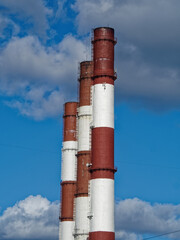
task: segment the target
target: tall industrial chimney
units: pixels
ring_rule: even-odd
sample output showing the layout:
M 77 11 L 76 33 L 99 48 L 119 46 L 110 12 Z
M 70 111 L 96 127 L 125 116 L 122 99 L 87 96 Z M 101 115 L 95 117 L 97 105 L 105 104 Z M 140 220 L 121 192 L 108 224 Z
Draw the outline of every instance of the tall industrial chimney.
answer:
M 93 89 L 93 118 L 92 141 L 92 161 L 90 185 L 91 193 L 91 216 L 89 240 L 115 240 L 114 225 L 114 175 L 115 171 L 114 166 L 114 80 L 116 79 L 114 71 L 114 46 L 116 42 L 114 38 L 114 29 L 106 27 L 102 27 L 94 29 L 94 37 L 92 41 L 93 45 L 93 60 L 94 64 Z
M 75 193 L 76 199 L 75 224 L 75 232 L 74 237 L 78 240 L 87 240 L 89 233 L 89 223 L 88 214 L 90 210 L 90 201 L 88 191 L 89 182 L 90 178 L 89 166 L 91 162 L 91 130 L 90 126 L 92 119 L 91 91 L 93 70 L 93 61 L 85 61 L 80 63 L 80 76 L 79 80 L 80 84 L 79 97 L 78 122 L 78 143 L 77 166 L 77 182 L 76 195 Z
M 62 153 L 62 165 L 61 180 L 62 178 L 61 187 L 61 202 L 60 225 L 60 231 L 59 236 L 60 240 L 74 240 L 73 234 L 74 230 L 74 221 L 73 217 L 74 209 L 74 196 L 76 188 L 76 166 L 77 162 L 76 158 L 77 148 L 77 139 L 76 135 L 77 129 L 76 130 L 77 123 L 76 119 L 77 119 L 77 102 L 67 102 L 64 106 L 64 135 Z

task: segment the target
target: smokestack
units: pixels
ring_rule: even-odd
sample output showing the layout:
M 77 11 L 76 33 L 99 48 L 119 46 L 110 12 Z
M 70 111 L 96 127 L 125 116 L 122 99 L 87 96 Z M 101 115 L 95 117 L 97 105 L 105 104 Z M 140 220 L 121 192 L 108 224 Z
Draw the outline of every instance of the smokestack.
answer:
M 92 80 L 93 68 L 93 61 L 85 61 L 80 63 L 80 77 L 79 81 L 80 83 L 79 98 L 78 121 L 78 143 L 77 166 L 77 182 L 76 195 L 75 193 L 76 198 L 75 225 L 75 231 L 74 238 L 80 240 L 86 240 L 89 235 L 89 223 L 88 214 L 90 210 L 90 202 L 88 191 L 89 182 L 90 178 L 89 165 L 91 162 L 91 131 L 90 126 L 92 119 L 91 93 Z
M 76 158 L 77 148 L 76 128 L 77 122 L 76 124 L 77 114 L 77 102 L 67 102 L 64 106 L 64 135 L 63 139 L 62 158 L 62 169 L 61 176 L 62 180 L 61 185 L 61 206 L 60 227 L 59 240 L 73 240 L 74 222 L 73 216 L 74 210 L 74 196 L 76 188 L 76 166 L 77 162 Z
M 91 216 L 89 240 L 115 240 L 114 225 L 114 175 L 115 171 L 114 166 L 114 80 L 116 79 L 114 71 L 114 46 L 116 42 L 114 38 L 114 29 L 106 27 L 102 27 L 94 29 L 93 50 L 94 73 L 93 80 L 94 78 L 93 93 L 93 118 L 92 141 L 92 161 L 90 185 L 91 193 Z

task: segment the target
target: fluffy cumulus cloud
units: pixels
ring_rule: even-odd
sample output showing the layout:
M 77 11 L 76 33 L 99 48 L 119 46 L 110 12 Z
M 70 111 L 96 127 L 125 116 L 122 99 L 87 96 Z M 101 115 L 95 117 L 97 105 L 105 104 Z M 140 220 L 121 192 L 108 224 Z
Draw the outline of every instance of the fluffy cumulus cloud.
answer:
M 60 107 L 68 96 L 70 99 L 76 95 L 76 91 L 74 89 L 77 83 L 78 61 L 82 61 L 85 57 L 86 52 L 86 48 L 83 42 L 68 34 L 60 43 L 52 47 L 46 47 L 41 44 L 37 37 L 29 36 L 22 38 L 15 37 L 7 44 L 5 48 L 1 50 L 0 61 L 0 93 L 5 96 L 11 97 L 11 100 L 7 99 L 5 103 L 14 108 L 19 109 L 22 114 L 33 117 L 36 119 L 42 119 L 45 117 L 51 117 L 56 116 L 60 111 Z
M 138 240 L 142 239 L 140 235 L 146 234 L 150 234 L 151 236 L 165 233 L 175 231 L 180 229 L 180 205 L 166 204 L 159 204 L 157 203 L 153 205 L 149 203 L 136 198 L 132 199 L 127 199 L 120 202 L 116 204 L 116 226 L 117 236 L 119 240 L 127 239 Z M 180 239 L 180 233 L 168 235 L 170 239 Z
M 58 239 L 59 217 L 59 202 L 51 202 L 39 195 L 37 196 L 30 196 L 23 200 L 17 203 L 12 207 L 7 208 L 0 216 L 0 239 L 10 239 L 8 240 L 17 239 Z M 116 226 L 116 239 L 121 240 L 142 240 L 144 235 L 149 236 L 175 231 L 180 229 L 180 205 L 166 204 L 151 204 L 136 198 L 132 199 L 126 199 L 115 204 L 116 212 L 115 218 Z M 180 233 L 169 234 L 169 239 L 180 239 Z
M 16 2 L 8 0 L 0 2 L 1 13 L 0 18 L 0 40 L 1 44 L 0 51 L 0 93 L 2 101 L 8 106 L 19 110 L 20 114 L 39 120 L 49 117 L 55 117 L 60 113 L 62 106 L 65 100 L 71 100 L 76 97 L 77 91 L 74 90 L 77 84 L 78 62 L 84 60 L 87 51 L 84 43 L 70 34 L 62 37 L 60 42 L 50 46 L 43 40 L 49 38 L 47 31 L 50 30 L 50 20 L 56 13 L 53 7 L 48 7 L 48 1 L 24 0 Z M 60 12 L 62 12 L 65 1 L 56 1 L 58 16 L 60 18 Z
M 30 196 L 27 198 L 17 203 L 12 207 L 7 208 L 4 212 L 2 216 L 0 216 L 0 239 L 58 239 L 58 222 L 59 208 L 59 204 L 56 202 L 50 203 L 47 199 L 40 196 Z
M 143 0 L 77 0 L 68 5 L 66 0 L 62 1 L 58 0 L 51 6 L 50 1 L 42 0 L 38 1 L 21 0 L 17 1 L 5 0 L 0 0 L 1 13 L 0 18 L 0 40 L 2 43 L 0 50 L 0 94 L 3 98 L 4 103 L 11 107 L 19 110 L 22 114 L 39 120 L 48 117 L 53 117 L 58 114 L 63 101 L 67 99 L 71 100 L 77 95 L 76 82 L 79 62 L 90 58 L 84 38 L 91 28 L 99 26 L 110 26 L 114 27 L 118 41 L 115 54 L 115 65 L 118 75 L 118 79 L 116 82 L 116 97 L 118 101 L 127 102 L 135 107 L 141 107 L 157 111 L 176 109 L 180 109 L 180 59 L 179 55 L 180 47 L 180 32 L 179 27 L 180 17 L 179 12 L 180 4 L 180 0 L 153 0 L 149 1 Z M 60 37 L 55 22 L 64 17 L 69 20 L 73 18 L 77 31 L 77 36 L 70 35 Z M 58 44 L 53 38 L 54 33 L 61 40 Z M 50 35 L 52 38 L 49 44 L 47 44 Z M 76 12 L 76 17 L 74 16 L 72 11 Z M 71 16 L 68 16 L 69 11 Z
M 150 1 L 142 0 L 94 0 L 90 1 L 86 0 L 77 0 L 73 7 L 77 14 L 76 23 L 80 34 L 86 33 L 90 28 L 100 26 L 111 26 L 115 28 L 116 35 L 118 39 L 118 43 L 116 46 L 116 66 L 118 74 L 118 81 L 116 82 L 117 90 L 116 95 L 119 100 L 128 102 L 136 106 L 147 107 L 156 110 L 163 110 L 175 108 L 180 108 L 180 59 L 179 55 L 180 45 L 180 32 L 179 28 L 180 16 L 178 10 L 180 7 L 180 2 L 177 0 L 154 0 Z

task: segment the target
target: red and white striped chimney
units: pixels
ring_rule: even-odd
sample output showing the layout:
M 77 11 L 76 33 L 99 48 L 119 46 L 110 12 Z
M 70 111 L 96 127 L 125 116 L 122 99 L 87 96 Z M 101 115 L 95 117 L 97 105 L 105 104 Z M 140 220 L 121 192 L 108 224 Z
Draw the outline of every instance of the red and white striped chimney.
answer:
M 75 233 L 74 237 L 78 240 L 86 240 L 89 235 L 89 223 L 88 214 L 90 210 L 90 201 L 88 191 L 89 182 L 90 178 L 89 165 L 91 162 L 91 130 L 90 126 L 92 119 L 91 91 L 93 70 L 93 61 L 85 61 L 80 63 L 80 76 L 79 80 L 80 84 L 79 97 L 78 122 L 78 143 L 77 166 L 77 187 L 75 196 L 76 196 L 75 203 L 76 201 L 75 222 Z
M 106 27 L 102 27 L 94 29 L 93 50 L 94 73 L 93 80 L 94 78 L 93 93 L 93 118 L 92 141 L 92 161 L 90 185 L 91 191 L 91 212 L 90 231 L 89 240 L 115 240 L 114 223 L 114 175 L 115 171 L 114 166 L 114 80 L 116 79 L 114 71 L 114 46 L 116 42 L 114 38 L 114 29 Z
M 77 176 L 76 172 L 77 158 L 76 160 L 77 148 L 77 139 L 76 135 L 77 129 L 76 130 L 77 122 L 77 102 L 67 102 L 64 106 L 64 138 L 62 152 L 62 161 L 61 180 L 62 178 L 61 187 L 61 204 L 60 223 L 60 227 L 59 240 L 74 240 L 73 231 L 74 233 L 74 221 L 73 217 L 74 213 L 74 196 L 76 189 L 76 180 Z

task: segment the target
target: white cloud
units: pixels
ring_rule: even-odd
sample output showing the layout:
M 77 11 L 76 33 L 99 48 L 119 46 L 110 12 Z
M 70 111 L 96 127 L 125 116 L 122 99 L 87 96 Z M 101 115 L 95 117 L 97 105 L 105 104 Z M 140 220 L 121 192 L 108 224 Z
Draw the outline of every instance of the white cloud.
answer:
M 180 205 L 166 204 L 159 204 L 157 203 L 153 205 L 149 203 L 136 198 L 133 199 L 127 199 L 120 202 L 116 204 L 116 228 L 117 234 L 121 236 L 121 230 L 127 233 L 136 234 L 148 234 L 152 235 L 161 234 L 173 231 L 180 230 Z M 169 235 L 170 239 L 180 239 L 180 233 L 179 233 Z M 136 239 L 134 235 L 132 235 L 132 239 Z
M 7 35 L 11 35 L 10 37 L 18 34 L 20 30 L 19 26 L 10 19 L 6 17 L 5 17 L 0 14 L 0 39 L 6 40 L 5 39 L 10 36 Z M 8 32 L 5 31 L 7 27 L 11 30 L 11 34 L 10 31 Z
M 48 117 L 54 117 L 60 114 L 64 100 L 63 95 L 60 91 L 55 90 L 49 93 L 47 97 L 43 96 L 47 93 L 38 89 L 31 89 L 27 94 L 24 101 L 20 101 L 16 100 L 8 101 L 4 102 L 10 107 L 13 108 L 18 109 L 21 114 L 26 116 L 28 117 L 32 117 L 36 120 L 41 120 Z M 40 95 L 37 96 L 36 93 L 37 95 L 40 91 Z
M 179 0 L 154 0 L 150 1 L 142 0 L 95 0 L 90 1 L 84 0 L 77 0 L 73 6 L 77 13 L 76 23 L 80 34 L 89 32 L 92 27 L 107 25 L 114 27 L 118 41 L 115 51 L 116 60 L 115 65 L 117 69 L 118 79 L 116 82 L 116 96 L 118 100 L 128 102 L 135 107 L 143 107 L 154 110 L 180 109 L 180 66 L 179 62 L 180 35 L 179 26 L 180 16 L 178 11 L 180 3 Z M 17 108 L 22 114 L 39 119 L 56 116 L 63 100 L 71 100 L 77 93 L 76 85 L 78 62 L 87 59 L 86 48 L 83 42 L 70 35 L 66 36 L 59 44 L 50 47 L 42 45 L 38 38 L 31 35 L 22 38 L 14 37 L 10 39 L 5 48 L 0 50 L 0 94 L 5 97 L 10 97 L 10 99 L 5 99 L 5 103 L 12 107 Z M 9 19 L 9 13 L 14 14 L 26 23 L 33 23 L 33 28 L 32 33 L 41 36 L 45 35 L 51 21 L 47 22 L 48 16 L 54 14 L 58 19 L 63 14 L 64 4 L 67 1 L 57 1 L 58 10 L 48 8 L 45 4 L 46 1 L 26 0 L 20 0 L 15 2 L 10 0 L 1 0 L 0 5 L 5 7 L 4 14 L 0 19 L 2 30 L 9 24 L 14 28 L 14 35 L 18 34 L 22 29 L 11 19 Z M 57 103 L 50 106 L 49 102 L 54 103 L 56 98 Z M 38 100 L 36 89 L 39 89 L 38 96 Z M 6 37 L 6 35 L 1 35 L 1 37 Z
M 141 240 L 143 239 L 134 233 L 130 233 L 123 231 L 119 231 L 117 232 L 116 233 L 116 239 L 121 240 Z
M 118 79 L 116 82 L 116 93 L 117 99 L 127 102 L 134 106 L 149 108 L 155 110 L 180 109 L 180 61 L 179 57 L 180 43 L 180 32 L 179 28 L 180 16 L 178 9 L 180 8 L 180 0 L 153 0 L 149 1 L 143 0 L 94 0 L 90 1 L 86 0 L 76 0 L 73 8 L 77 13 L 76 24 L 80 34 L 88 33 L 90 29 L 98 26 L 110 26 L 115 28 L 115 33 L 118 39 L 118 43 L 115 48 L 115 53 L 116 59 L 115 64 L 117 69 Z
M 36 37 L 30 36 L 22 38 L 13 38 L 5 48 L 1 51 L 0 60 L 0 92 L 2 96 L 11 98 L 10 100 L 6 100 L 6 104 L 14 108 L 16 108 L 24 115 L 33 117 L 36 119 L 42 119 L 46 117 L 51 117 L 55 116 L 59 113 L 64 100 L 66 100 L 76 96 L 77 91 L 73 91 L 77 85 L 78 62 L 79 62 L 85 59 L 86 52 L 86 48 L 84 43 L 70 35 L 67 35 L 59 44 L 53 47 L 44 47 Z
M 78 15 L 76 20 L 78 28 L 80 32 L 89 32 L 90 27 L 103 26 L 108 26 L 109 25 L 115 28 L 119 39 L 123 38 L 130 41 L 147 45 L 152 44 L 158 45 L 171 44 L 180 46 L 180 33 L 179 28 L 180 16 L 178 10 L 180 6 L 179 0 L 153 0 L 149 1 L 143 0 L 120 0 L 94 0 L 90 1 L 86 0 L 77 0 L 73 7 L 77 11 Z
M 55 15 L 56 19 L 56 20 L 63 17 L 64 19 L 66 16 L 66 11 L 65 7 L 64 7 L 67 2 L 67 0 L 57 0 L 57 6 Z
M 51 10 L 45 6 L 44 1 L 42 0 L 30 0 L 32 1 L 26 0 L 20 0 L 16 1 L 8 0 L 1 0 L 0 2 L 0 6 L 4 7 L 4 11 L 1 11 L 6 15 L 10 13 L 11 14 L 15 15 L 15 17 L 21 19 L 25 23 L 31 25 L 30 29 L 33 29 L 34 33 L 39 35 L 41 37 L 45 37 L 46 35 L 46 31 L 48 30 L 49 26 L 47 19 L 47 16 L 52 14 Z
M 153 66 L 144 61 L 143 63 L 143 58 L 136 59 L 132 57 L 132 59 L 127 59 L 119 58 L 117 61 L 118 70 L 117 68 L 118 75 L 118 79 L 115 84 L 117 85 L 116 94 L 117 98 L 122 101 L 128 102 L 132 105 L 135 106 L 148 108 L 154 111 L 162 111 L 172 109 L 180 109 L 180 71 L 175 67 L 161 67 L 157 65 Z
M 166 204 L 158 204 L 160 203 L 153 204 L 136 198 L 132 199 L 126 199 L 116 203 L 115 208 L 116 235 L 116 239 L 121 240 L 143 240 L 143 234 L 148 234 L 151 236 L 166 233 L 180 229 L 180 205 Z M 23 200 L 17 203 L 12 207 L 7 208 L 0 216 L 0 239 L 39 239 L 58 239 L 59 217 L 59 202 L 51 202 L 39 195 L 37 196 L 30 196 Z M 176 233 L 168 235 L 169 239 L 180 239 L 180 233 Z
M 37 196 L 30 196 L 24 200 L 17 203 L 12 207 L 7 208 L 4 212 L 2 216 L 0 216 L 0 239 L 58 239 L 58 226 L 59 206 L 58 202 L 50 202 L 45 198 L 44 198 L 39 195 Z

